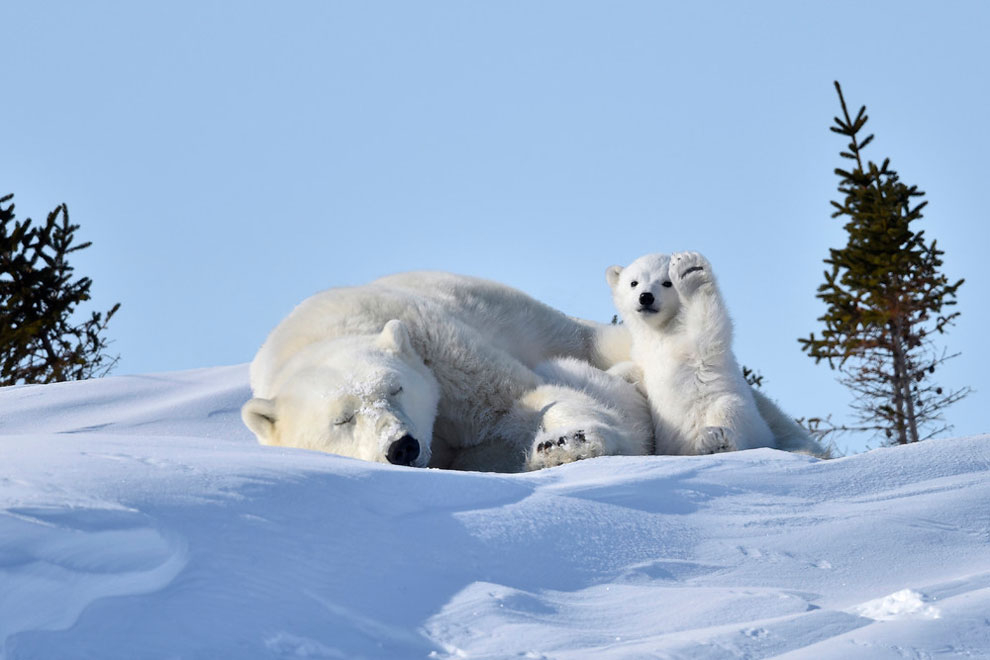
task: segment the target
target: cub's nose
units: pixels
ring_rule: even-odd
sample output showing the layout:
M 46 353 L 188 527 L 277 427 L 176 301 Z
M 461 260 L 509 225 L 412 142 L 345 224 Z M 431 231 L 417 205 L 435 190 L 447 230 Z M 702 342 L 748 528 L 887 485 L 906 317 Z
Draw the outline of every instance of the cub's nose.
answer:
M 395 441 L 389 447 L 386 456 L 389 463 L 399 465 L 410 466 L 420 453 L 420 447 L 418 441 L 410 435 L 406 435 Z
M 642 292 L 639 297 L 639 302 L 641 306 L 650 306 L 654 304 L 655 299 L 652 293 L 648 292 Z

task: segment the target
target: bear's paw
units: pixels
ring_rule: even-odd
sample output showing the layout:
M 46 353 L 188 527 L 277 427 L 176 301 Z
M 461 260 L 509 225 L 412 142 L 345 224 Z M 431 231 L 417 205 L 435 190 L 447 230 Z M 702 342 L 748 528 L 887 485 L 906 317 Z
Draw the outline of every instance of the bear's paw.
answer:
M 544 432 L 540 433 L 535 440 L 527 464 L 528 470 L 535 470 L 603 455 L 604 451 L 604 442 L 594 434 L 581 429 L 565 432 L 555 429 L 553 433 Z
M 734 436 L 735 432 L 728 428 L 724 427 L 705 427 L 702 431 L 701 437 L 699 443 L 697 454 L 712 454 L 733 451 L 738 449 Z
M 682 296 L 688 296 L 697 291 L 700 287 L 713 281 L 713 275 L 711 265 L 704 256 L 696 252 L 680 252 L 672 255 L 670 260 L 669 273 L 673 285 Z

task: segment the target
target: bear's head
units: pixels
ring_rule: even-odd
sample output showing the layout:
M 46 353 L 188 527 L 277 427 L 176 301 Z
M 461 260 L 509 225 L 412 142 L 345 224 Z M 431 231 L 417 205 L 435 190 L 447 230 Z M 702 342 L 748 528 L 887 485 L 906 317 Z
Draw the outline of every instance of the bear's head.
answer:
M 606 279 L 611 289 L 614 304 L 622 319 L 631 329 L 645 325 L 654 329 L 663 327 L 676 317 L 681 307 L 680 297 L 669 276 L 670 255 L 662 254 L 650 254 L 639 258 L 626 267 L 612 266 L 606 270 Z
M 312 449 L 372 461 L 425 467 L 430 461 L 432 434 L 439 398 L 439 384 L 411 344 L 407 329 L 400 320 L 391 320 L 378 335 L 356 335 L 314 344 L 302 350 L 287 363 L 266 394 L 272 398 L 253 398 L 242 407 L 242 419 L 262 444 Z

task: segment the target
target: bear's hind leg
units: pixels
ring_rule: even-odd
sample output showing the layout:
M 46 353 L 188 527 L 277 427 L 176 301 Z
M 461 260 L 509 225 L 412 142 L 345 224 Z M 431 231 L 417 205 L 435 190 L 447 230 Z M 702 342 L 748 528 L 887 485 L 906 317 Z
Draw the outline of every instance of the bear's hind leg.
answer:
M 729 428 L 720 426 L 708 426 L 703 428 L 696 448 L 696 454 L 700 455 L 711 454 L 733 451 L 738 449 L 735 439 L 735 434 L 733 430 Z
M 725 393 L 709 404 L 704 416 L 704 425 L 698 438 L 697 454 L 707 454 L 759 447 L 773 446 L 773 437 L 769 427 L 759 414 L 754 403 L 743 394 Z

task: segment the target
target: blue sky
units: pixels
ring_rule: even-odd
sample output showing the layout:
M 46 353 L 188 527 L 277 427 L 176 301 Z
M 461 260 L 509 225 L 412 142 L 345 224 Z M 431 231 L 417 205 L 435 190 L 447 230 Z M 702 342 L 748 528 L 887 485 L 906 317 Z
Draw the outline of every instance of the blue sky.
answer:
M 0 194 L 15 192 L 18 217 L 40 218 L 63 201 L 93 247 L 75 256 L 78 273 L 92 276 L 95 307 L 123 304 L 108 332 L 122 358 L 116 373 L 143 373 L 248 362 L 270 329 L 298 302 L 317 290 L 410 269 L 440 269 L 487 277 L 511 284 L 573 315 L 607 321 L 614 314 L 603 271 L 649 252 L 697 249 L 711 258 L 736 322 L 736 355 L 765 376 L 765 390 L 794 415 L 847 415 L 849 396 L 830 370 L 802 354 L 796 339 L 818 329 L 823 307 L 815 297 L 828 249 L 845 243 L 840 221 L 829 218 L 842 140 L 827 130 L 839 108 L 831 81 L 839 79 L 851 106 L 867 105 L 876 139 L 867 152 L 876 161 L 888 156 L 905 181 L 926 191 L 929 202 L 922 227 L 946 250 L 944 272 L 967 279 L 959 298 L 960 319 L 943 344 L 963 354 L 942 370 L 940 383 L 978 390 L 946 413 L 957 435 L 990 431 L 982 404 L 989 390 L 986 295 L 990 281 L 985 195 L 990 147 L 990 4 L 979 2 L 693 2 L 207 2 L 19 2 L 0 6 L 4 37 L 0 52 Z M 847 436 L 839 444 L 851 452 L 877 442 Z

